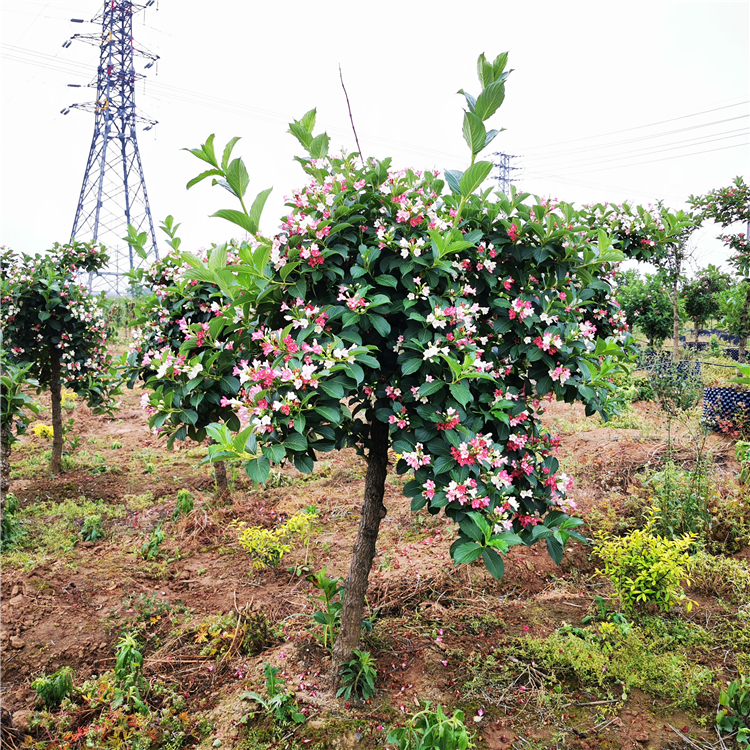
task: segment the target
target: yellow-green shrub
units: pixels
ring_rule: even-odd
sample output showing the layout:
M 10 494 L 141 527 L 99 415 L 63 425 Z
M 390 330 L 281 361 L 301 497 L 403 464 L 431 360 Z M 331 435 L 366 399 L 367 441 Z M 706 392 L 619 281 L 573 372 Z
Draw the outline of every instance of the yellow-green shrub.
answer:
M 32 433 L 38 437 L 43 438 L 48 440 L 53 438 L 53 427 L 42 423 L 36 423 L 32 428 Z
M 251 555 L 253 569 L 260 570 L 267 566 L 275 566 L 279 564 L 284 555 L 292 549 L 292 542 L 306 544 L 308 540 L 316 514 L 311 508 L 290 517 L 286 522 L 273 529 L 267 529 L 263 527 L 246 527 L 241 530 L 238 539 L 243 548 Z
M 676 539 L 665 538 L 655 533 L 656 515 L 652 513 L 645 527 L 622 537 L 604 536 L 597 541 L 596 554 L 604 562 L 604 573 L 611 581 L 620 599 L 623 609 L 630 610 L 640 605 L 653 604 L 665 612 L 679 602 L 685 601 L 689 612 L 693 602 L 687 598 L 680 585 L 683 580 L 689 583 L 688 572 L 690 565 L 688 550 L 694 542 L 694 535 L 690 534 Z

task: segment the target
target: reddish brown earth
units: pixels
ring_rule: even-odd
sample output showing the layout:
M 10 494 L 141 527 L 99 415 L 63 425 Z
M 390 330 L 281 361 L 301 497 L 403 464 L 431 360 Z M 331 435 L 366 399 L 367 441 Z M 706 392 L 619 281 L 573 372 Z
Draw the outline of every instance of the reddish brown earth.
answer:
M 370 704 L 345 706 L 334 698 L 325 677 L 329 658 L 307 630 L 313 609 L 310 583 L 286 567 L 304 564 L 306 549 L 294 549 L 278 567 L 254 573 L 237 539 L 236 521 L 269 526 L 313 503 L 320 511 L 320 523 L 310 545 L 308 567 L 344 577 L 356 529 L 364 474 L 364 463 L 351 451 L 326 456 L 310 482 L 293 469 L 285 470 L 276 489 L 253 489 L 244 474 L 235 478 L 231 506 L 213 506 L 211 468 L 199 465 L 201 451 L 193 446 L 170 453 L 148 430 L 137 392 L 126 391 L 115 420 L 94 416 L 83 404 L 68 413 L 82 442 L 77 451 L 97 451 L 109 470 L 94 474 L 96 463 L 86 459 L 58 478 L 49 478 L 43 464 L 17 471 L 11 487 L 23 508 L 45 501 L 55 504 L 84 497 L 108 507 L 124 506 L 132 496 L 150 492 L 154 502 L 132 505 L 121 517 L 105 521 L 106 540 L 86 542 L 22 568 L 5 566 L 2 577 L 2 706 L 21 720 L 35 702 L 30 680 L 65 665 L 74 667 L 78 681 L 111 668 L 122 624 L 138 616 L 132 605 L 143 594 L 164 605 L 146 624 L 146 673 L 177 682 L 187 695 L 192 710 L 211 710 L 217 737 L 232 748 L 242 710 L 233 696 L 249 687 L 258 690 L 265 660 L 281 667 L 310 715 L 309 730 L 324 729 L 332 716 L 367 719 L 359 738 L 345 732 L 331 747 L 384 746 L 381 725 L 393 723 L 425 699 L 450 705 L 462 696 L 457 688 L 466 678 L 465 654 L 483 654 L 525 635 L 543 637 L 564 623 L 579 626 L 597 592 L 607 593 L 584 546 L 569 547 L 562 568 L 555 567 L 542 548 L 513 548 L 507 556 L 505 578 L 498 584 L 478 566 L 453 567 L 447 552 L 454 534 L 444 520 L 410 512 L 398 475 L 389 476 L 386 499 L 389 514 L 383 523 L 367 601 L 380 618 L 366 644 L 378 659 L 379 691 Z M 671 727 L 710 743 L 717 737 L 686 714 L 666 711 L 649 696 L 633 691 L 624 706 L 610 702 L 604 694 L 572 691 L 554 712 L 542 702 L 532 664 L 501 694 L 472 701 L 466 723 L 478 729 L 482 748 L 566 746 L 576 748 L 687 747 Z M 637 403 L 637 415 L 654 425 L 655 435 L 583 422 L 583 408 L 553 403 L 546 418 L 549 425 L 563 428 L 561 464 L 579 479 L 576 491 L 583 515 L 627 493 L 631 478 L 665 451 L 657 407 Z M 223 661 L 199 656 L 200 646 L 191 635 L 175 635 L 177 626 L 234 610 L 263 612 L 272 623 L 283 623 L 283 637 L 257 657 L 233 655 Z M 160 560 L 147 563 L 137 551 L 160 521 L 168 532 Z M 730 443 L 716 435 L 710 439 L 718 472 L 738 471 Z M 196 494 L 196 510 L 175 525 L 170 518 L 180 487 Z M 10 459 L 13 464 L 43 452 L 46 442 L 28 434 Z M 693 596 L 703 605 L 693 617 L 720 617 L 715 600 Z M 706 696 L 707 705 L 715 706 L 716 695 Z M 721 653 L 712 666 L 721 668 Z

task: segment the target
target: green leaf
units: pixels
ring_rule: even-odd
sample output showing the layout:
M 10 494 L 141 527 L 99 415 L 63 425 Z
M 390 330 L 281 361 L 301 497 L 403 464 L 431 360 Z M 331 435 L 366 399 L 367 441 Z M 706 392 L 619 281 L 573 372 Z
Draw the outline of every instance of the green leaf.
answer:
M 472 155 L 478 154 L 484 147 L 486 136 L 486 130 L 480 118 L 470 112 L 464 112 L 463 132 L 464 138 L 471 151 Z
M 181 149 L 191 153 L 200 159 L 208 163 L 218 169 L 219 165 L 216 159 L 213 144 L 215 134 L 211 134 L 203 145 L 198 149 Z
M 273 188 L 269 188 L 258 193 L 251 207 L 249 214 L 249 222 L 251 234 L 257 234 L 259 230 L 259 224 L 262 212 L 268 197 L 272 191 Z
M 551 536 L 546 538 L 547 549 L 551 558 L 557 565 L 561 564 L 563 556 L 563 545 L 558 540 Z
M 232 151 L 237 142 L 240 140 L 240 137 L 234 137 L 226 144 L 222 157 L 221 168 L 226 171 L 228 166 Z
M 225 219 L 239 226 L 249 233 L 253 234 L 254 232 L 250 218 L 243 212 L 231 209 L 220 209 L 220 210 L 211 215 L 211 217 L 216 217 Z
M 227 182 L 236 196 L 241 199 L 243 198 L 249 183 L 249 175 L 242 159 L 236 158 L 231 162 L 226 170 L 226 176 Z
M 393 276 L 385 274 L 381 274 L 373 279 L 379 284 L 394 288 L 397 288 L 398 283 L 397 279 Z
M 505 96 L 505 89 L 504 82 L 500 81 L 495 81 L 484 88 L 477 99 L 474 114 L 483 121 L 492 116 L 502 104 Z
M 332 423 L 337 424 L 341 421 L 341 415 L 338 409 L 332 407 L 324 406 L 317 406 L 315 409 L 316 412 Z
M 409 358 L 401 365 L 402 375 L 408 375 L 412 374 L 420 369 L 423 363 L 423 360 L 419 358 Z M 432 385 L 430 384 L 426 384 L 421 387 L 423 388 L 427 385 Z
M 299 433 L 291 432 L 285 439 L 283 443 L 285 450 L 300 452 L 307 450 L 308 446 L 307 439 Z
M 432 382 L 428 382 L 423 384 L 420 388 L 420 397 L 432 395 L 442 389 L 445 384 L 444 382 L 437 380 L 433 380 Z
M 491 171 L 493 166 L 492 162 L 481 161 L 474 164 L 468 168 L 462 177 L 460 183 L 460 191 L 462 196 L 469 196 L 478 188 L 487 177 Z
M 325 132 L 313 138 L 310 143 L 309 152 L 312 159 L 319 159 L 324 157 L 328 154 L 329 141 L 329 137 Z
M 373 326 L 379 334 L 385 338 L 391 333 L 391 327 L 387 320 L 382 316 L 371 312 L 367 317 L 368 317 Z
M 452 192 L 457 195 L 461 195 L 460 181 L 464 172 L 457 170 L 448 170 L 444 173 L 447 182 Z
M 500 555 L 494 549 L 485 548 L 482 552 L 482 558 L 486 568 L 491 575 L 498 580 L 502 579 L 504 572 L 504 563 Z
M 278 444 L 270 444 L 268 445 L 262 446 L 262 453 L 273 463 L 277 464 L 284 460 L 286 453 L 284 447 Z
M 217 169 L 211 169 L 206 171 L 205 171 L 192 179 L 186 184 L 186 189 L 190 189 L 191 187 L 205 179 L 210 176 L 223 176 L 224 174 L 221 170 Z
M 453 550 L 453 559 L 456 564 L 463 564 L 475 561 L 483 552 L 484 548 L 475 542 L 471 542 L 462 544 Z
M 269 461 L 264 455 L 248 462 L 245 468 L 248 475 L 253 481 L 259 484 L 263 484 L 267 479 L 270 472 L 271 465 Z
M 425 506 L 427 501 L 425 497 L 421 494 L 413 496 L 411 500 L 410 507 L 411 511 L 414 512 L 421 510 Z
M 294 454 L 294 464 L 297 469 L 303 473 L 312 473 L 314 466 L 314 460 L 306 454 Z
M 344 388 L 339 382 L 321 382 L 319 384 L 319 388 L 331 397 L 338 399 L 344 399 Z
M 468 386 L 461 382 L 449 384 L 449 388 L 451 395 L 463 406 L 465 406 L 472 401 L 472 395 Z

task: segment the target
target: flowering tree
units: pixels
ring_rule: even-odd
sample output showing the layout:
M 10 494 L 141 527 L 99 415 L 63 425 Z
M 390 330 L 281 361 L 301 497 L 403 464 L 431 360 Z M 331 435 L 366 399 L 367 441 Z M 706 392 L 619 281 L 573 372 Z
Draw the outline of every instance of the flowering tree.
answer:
M 623 313 L 612 296 L 609 278 L 616 263 L 625 257 L 606 233 L 568 204 L 541 201 L 526 194 L 491 195 L 480 189 L 493 164 L 476 158 L 499 132 L 485 126 L 504 100 L 507 54 L 488 62 L 482 54 L 477 65 L 481 90 L 476 98 L 465 92 L 463 133 L 472 158 L 466 171 L 430 172 L 391 169 L 390 160 L 365 160 L 358 154 L 329 155 L 329 136 L 315 133 L 315 110 L 289 125 L 307 155 L 298 158 L 308 181 L 287 199 L 289 210 L 276 237 L 264 238 L 258 231 L 260 193 L 249 212 L 243 200 L 248 181 L 245 165 L 216 159 L 212 138 L 192 153 L 210 166 L 189 185 L 211 176 L 240 198 L 240 209 L 218 212 L 251 234 L 249 242 L 213 248 L 207 260 L 184 252 L 182 258 L 193 267 L 181 278 L 219 286 L 233 303 L 210 321 L 206 346 L 225 352 L 231 344 L 239 387 L 232 401 L 242 429 L 216 424 L 205 429 L 215 442 L 209 449 L 212 459 L 239 458 L 254 481 L 265 482 L 272 465 L 290 461 L 301 471 L 312 472 L 318 453 L 353 445 L 368 460 L 362 514 L 349 572 L 335 661 L 347 662 L 360 637 L 365 592 L 380 524 L 387 511 L 382 500 L 390 446 L 394 449 L 397 472 L 410 475 L 404 489 L 414 509 L 446 514 L 459 528 L 450 552 L 456 564 L 481 560 L 494 577 L 503 576 L 503 555 L 511 546 L 544 540 L 553 559 L 560 562 L 565 544 L 581 521 L 570 515 L 576 504 L 567 494 L 570 484 L 553 454 L 556 440 L 543 430 L 540 419 L 546 399 L 583 400 L 587 413 L 607 412 L 611 383 L 627 336 Z M 646 250 L 623 243 L 632 255 Z
M 720 238 L 732 252 L 729 262 L 743 278 L 745 289 L 745 296 L 740 319 L 739 330 L 735 332 L 740 336 L 739 351 L 739 360 L 744 363 L 748 334 L 750 330 L 750 246 L 747 239 L 750 234 L 750 186 L 739 175 L 730 186 L 711 191 L 703 196 L 691 196 L 689 202 L 695 211 L 699 211 L 703 219 L 711 219 L 725 229 L 744 223 L 743 231 L 721 235 Z
M 651 348 L 659 348 L 672 331 L 672 304 L 666 289 L 666 280 L 660 274 L 646 274 L 642 278 L 636 269 L 631 269 L 617 276 L 618 285 L 616 295 L 625 314 L 629 327 L 640 329 L 646 337 Z
M 719 305 L 718 294 L 730 285 L 731 277 L 710 263 L 707 268 L 700 269 L 695 278 L 684 286 L 683 295 L 686 314 L 693 321 L 695 328 L 695 341 L 698 342 L 699 332 L 700 327 L 719 313 Z
M 142 297 L 141 310 L 127 359 L 127 375 L 130 387 L 141 378 L 145 389 L 140 403 L 149 415 L 149 425 L 154 432 L 167 437 L 167 445 L 171 448 L 175 440 L 191 439 L 202 443 L 206 438 L 206 426 L 212 423 L 225 422 L 230 430 L 239 431 L 241 427 L 236 398 L 241 382 L 233 373 L 236 363 L 232 342 L 223 337 L 224 321 L 222 317 L 228 309 L 231 298 L 217 283 L 186 279 L 181 276 L 189 267 L 179 251 L 180 241 L 176 236 L 179 225 L 175 225 L 168 216 L 162 229 L 168 234 L 171 251 L 147 270 L 134 270 L 132 281 L 141 292 L 147 290 L 151 293 Z M 218 495 L 229 493 L 225 463 L 217 460 L 215 468 Z M 211 268 L 220 269 L 225 261 L 231 266 L 238 261 L 237 251 L 228 247 L 225 257 L 218 252 L 213 255 Z M 145 258 L 146 233 L 139 235 L 132 229 L 127 241 Z
M 110 413 L 114 407 L 112 397 L 117 392 L 118 378 L 111 369 L 111 358 L 107 350 L 107 328 L 99 301 L 90 295 L 85 287 L 76 282 L 76 273 L 97 271 L 107 264 L 108 259 L 103 247 L 74 242 L 66 245 L 56 244 L 49 255 L 17 255 L 6 249 L 0 257 L 2 279 L 0 283 L 0 313 L 2 317 L 4 344 L 7 353 L 15 363 L 24 366 L 40 387 L 49 389 L 51 398 L 53 441 L 50 468 L 56 475 L 60 470 L 63 440 L 61 409 L 61 387 L 65 386 L 82 396 L 95 411 Z
M 703 217 L 682 210 L 674 211 L 660 203 L 646 207 L 605 203 L 586 207 L 585 211 L 590 221 L 607 229 L 629 257 L 648 263 L 655 267 L 663 287 L 667 289 L 671 306 L 673 353 L 675 359 L 679 358 L 679 335 L 681 318 L 680 299 L 680 290 L 684 269 L 690 253 L 688 242 L 691 235 L 701 224 Z

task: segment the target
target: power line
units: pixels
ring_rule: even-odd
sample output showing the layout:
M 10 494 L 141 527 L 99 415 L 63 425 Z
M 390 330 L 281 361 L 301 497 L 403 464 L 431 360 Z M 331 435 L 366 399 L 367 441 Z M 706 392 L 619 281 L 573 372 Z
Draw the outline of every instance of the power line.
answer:
M 539 155 L 534 155 L 527 157 L 531 160 L 538 160 L 547 159 L 551 157 L 564 156 L 570 154 L 576 154 L 633 143 L 638 143 L 643 141 L 656 139 L 689 131 L 746 118 L 750 117 L 750 115 L 741 115 L 736 117 L 713 121 L 692 126 L 634 138 L 597 145 L 564 151 L 557 151 Z
M 745 101 L 688 114 L 655 122 L 600 134 L 537 146 L 532 146 L 522 150 L 527 151 L 540 148 L 545 148 L 558 145 L 562 145 L 598 138 L 650 127 L 701 115 L 750 103 L 750 99 Z
M 684 154 L 658 159 L 639 162 L 632 162 L 621 165 L 617 167 L 604 167 L 597 169 L 587 169 L 575 171 L 571 174 L 583 174 L 593 172 L 604 171 L 653 163 L 680 158 L 684 158 L 735 148 L 742 146 L 750 145 L 750 142 L 696 152 L 689 154 Z M 539 172 L 535 177 L 552 177 L 560 179 L 565 179 L 557 175 L 550 174 Z
M 715 137 L 708 136 L 679 142 L 687 145 L 668 145 L 635 150 L 612 155 L 612 158 L 605 159 L 601 158 L 588 159 L 582 162 L 564 163 L 550 166 L 550 169 L 574 169 L 578 167 L 585 166 L 593 162 L 599 164 L 620 161 L 636 156 L 645 156 L 658 154 L 677 149 L 682 149 L 698 145 L 703 145 L 723 140 L 745 136 L 750 132 L 747 128 L 742 128 L 735 131 L 730 131 L 734 135 L 718 134 L 714 134 L 722 137 Z M 537 170 L 538 172 L 547 170 Z

